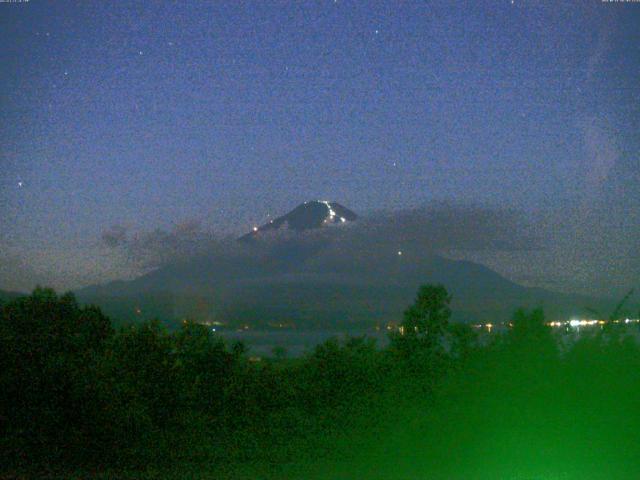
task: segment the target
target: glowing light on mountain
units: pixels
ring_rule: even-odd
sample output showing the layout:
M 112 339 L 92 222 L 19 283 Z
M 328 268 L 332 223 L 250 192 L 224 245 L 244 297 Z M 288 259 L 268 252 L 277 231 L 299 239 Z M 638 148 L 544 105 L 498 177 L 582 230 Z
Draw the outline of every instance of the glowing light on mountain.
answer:
M 326 205 L 329 213 L 329 220 L 333 221 L 336 215 L 336 213 L 332 208 L 329 202 L 330 201 L 319 201 L 322 203 Z

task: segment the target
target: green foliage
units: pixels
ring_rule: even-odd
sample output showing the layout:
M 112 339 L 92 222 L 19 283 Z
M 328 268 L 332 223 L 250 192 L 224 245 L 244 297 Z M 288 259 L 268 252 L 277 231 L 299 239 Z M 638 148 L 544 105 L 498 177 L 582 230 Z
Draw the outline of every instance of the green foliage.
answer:
M 523 309 L 519 309 L 514 314 L 512 320 L 512 327 L 507 336 L 507 341 L 513 346 L 517 348 L 527 348 L 532 347 L 536 349 L 545 348 L 553 348 L 554 342 L 551 332 L 551 328 L 545 322 L 544 312 L 540 309 L 536 309 L 529 313 Z
M 414 304 L 405 311 L 403 334 L 393 335 L 389 347 L 380 349 L 370 337 L 333 338 L 317 346 L 313 352 L 301 358 L 287 358 L 284 351 L 274 350 L 274 358 L 252 361 L 243 343 L 229 345 L 205 326 L 186 321 L 172 334 L 158 320 L 112 330 L 110 322 L 96 307 L 80 307 L 71 294 L 58 296 L 52 290 L 36 289 L 31 296 L 13 300 L 0 307 L 0 461 L 7 473 L 26 472 L 26 476 L 72 477 L 75 469 L 79 478 L 91 477 L 168 478 L 552 478 L 555 471 L 569 478 L 637 478 L 640 473 L 635 460 L 640 453 L 640 417 L 636 414 L 640 399 L 640 347 L 628 334 L 604 330 L 590 336 L 555 338 L 541 310 L 515 312 L 510 329 L 488 341 L 467 325 L 449 323 L 451 298 L 443 286 L 421 286 Z M 567 462 L 566 450 L 570 448 L 574 465 Z
M 188 408 L 194 408 L 215 415 L 222 407 L 224 389 L 227 380 L 230 376 L 237 357 L 227 351 L 225 343 L 221 338 L 214 336 L 210 329 L 206 326 L 191 322 L 187 322 L 174 336 L 175 365 L 178 371 L 182 385 L 181 390 Z
M 97 406 L 91 381 L 95 376 L 96 362 L 113 333 L 109 321 L 96 307 L 79 307 L 72 293 L 58 297 L 53 290 L 37 288 L 31 296 L 19 298 L 3 306 L 0 317 L 0 420 L 8 438 L 12 439 L 10 446 L 21 452 L 24 461 L 28 455 L 54 460 L 64 457 L 68 452 L 63 446 L 77 446 L 90 444 L 95 431 L 92 422 Z
M 445 332 L 451 315 L 451 311 L 450 307 L 451 297 L 444 286 L 440 285 L 422 285 L 419 290 L 414 304 L 404 312 L 404 320 L 402 324 L 405 330 L 407 335 L 422 338 L 429 344 L 436 344 L 441 337 Z
M 382 364 L 383 360 L 376 348 L 374 340 L 362 337 L 347 338 L 342 344 L 335 337 L 317 346 L 308 361 L 307 370 L 308 377 L 306 382 L 309 387 L 306 393 L 307 397 L 305 404 L 315 411 L 327 411 L 329 415 L 341 408 L 353 406 L 364 400 L 373 392 L 380 390 L 386 374 L 386 367 Z
M 445 338 L 448 331 L 451 312 L 450 305 L 451 297 L 443 285 L 422 285 L 418 291 L 414 304 L 404 312 L 404 318 L 399 331 L 390 335 L 391 347 L 391 353 L 402 365 L 408 374 L 423 377 L 425 382 L 415 384 L 417 388 L 422 388 L 426 391 L 433 388 L 433 382 L 443 375 L 448 367 L 444 348 Z
M 456 359 L 462 364 L 466 363 L 471 355 L 478 347 L 478 334 L 470 325 L 461 323 L 454 323 L 449 325 L 448 329 L 449 331 L 450 351 L 452 358 Z

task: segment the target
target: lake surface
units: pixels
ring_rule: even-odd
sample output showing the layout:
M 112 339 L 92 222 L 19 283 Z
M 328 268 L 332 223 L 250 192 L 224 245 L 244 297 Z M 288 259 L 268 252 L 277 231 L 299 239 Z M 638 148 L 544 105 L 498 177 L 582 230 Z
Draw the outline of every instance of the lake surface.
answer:
M 309 331 L 287 330 L 274 330 L 264 331 L 256 330 L 226 331 L 218 332 L 222 337 L 231 342 L 238 340 L 244 342 L 248 349 L 249 356 L 266 357 L 273 356 L 273 348 L 278 347 L 284 347 L 287 357 L 298 357 L 313 351 L 316 346 L 334 337 L 342 340 L 349 336 L 364 336 L 374 339 L 379 348 L 387 346 L 389 342 L 387 330 L 381 330 L 369 329 L 367 330 L 343 331 L 329 330 Z M 575 342 L 582 336 L 596 334 L 601 327 L 589 327 L 587 328 L 569 329 L 569 331 L 563 331 L 559 329 L 553 329 L 554 333 L 562 338 L 562 343 Z M 625 326 L 623 331 L 640 343 L 640 328 L 638 324 Z M 488 332 L 484 329 L 478 331 L 481 341 L 487 341 L 490 336 L 500 333 L 504 333 L 505 329 L 498 329 Z

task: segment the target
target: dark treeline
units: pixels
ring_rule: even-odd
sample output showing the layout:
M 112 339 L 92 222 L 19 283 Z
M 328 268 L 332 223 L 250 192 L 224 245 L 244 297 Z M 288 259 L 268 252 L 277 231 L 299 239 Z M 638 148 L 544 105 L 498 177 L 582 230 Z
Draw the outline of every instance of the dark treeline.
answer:
M 303 358 L 286 358 L 282 351 L 259 362 L 251 361 L 242 343 L 228 344 L 204 326 L 189 322 L 173 333 L 156 321 L 115 329 L 98 308 L 79 306 L 71 293 L 59 297 L 53 290 L 36 289 L 32 295 L 15 299 L 0 306 L 0 477 L 207 478 L 432 478 L 436 479 L 553 478 L 639 478 L 640 467 L 640 348 L 623 326 L 612 326 L 576 337 L 552 332 L 545 324 L 543 311 L 515 312 L 511 330 L 480 339 L 469 325 L 450 323 L 449 293 L 441 286 L 423 286 L 405 314 L 401 333 L 393 334 L 388 347 L 381 349 L 366 337 L 328 340 Z

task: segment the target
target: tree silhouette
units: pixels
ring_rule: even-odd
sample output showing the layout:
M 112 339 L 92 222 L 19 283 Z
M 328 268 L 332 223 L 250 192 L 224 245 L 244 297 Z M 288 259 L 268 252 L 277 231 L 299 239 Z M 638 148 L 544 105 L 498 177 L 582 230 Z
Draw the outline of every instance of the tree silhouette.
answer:
M 422 285 L 419 290 L 414 304 L 404 312 L 404 320 L 402 324 L 407 334 L 412 334 L 412 332 L 429 340 L 435 341 L 445 333 L 451 313 L 450 305 L 451 297 L 444 286 L 440 285 Z
M 174 336 L 175 365 L 177 368 L 183 396 L 189 407 L 216 413 L 221 409 L 224 386 L 231 372 L 234 360 L 233 355 L 227 351 L 226 345 L 223 339 L 215 336 L 207 326 L 187 321 Z
M 406 373 L 411 377 L 416 376 L 423 378 L 426 382 L 416 382 L 416 387 L 425 393 L 432 389 L 434 384 L 447 369 L 450 363 L 445 351 L 445 337 L 448 328 L 451 311 L 450 307 L 451 297 L 443 285 L 424 285 L 419 288 L 414 304 L 404 311 L 404 318 L 398 332 L 393 332 L 390 336 L 390 353 L 400 360 Z
M 6 434 L 15 436 L 11 444 L 30 454 L 32 462 L 41 454 L 49 461 L 67 456 L 73 445 L 89 447 L 95 436 L 94 414 L 99 407 L 94 392 L 94 378 L 96 360 L 102 354 L 105 344 L 113 333 L 109 319 L 96 307 L 80 307 L 71 293 L 59 296 L 51 289 L 36 288 L 30 296 L 21 297 L 9 302 L 0 309 L 0 431 L 5 420 Z

